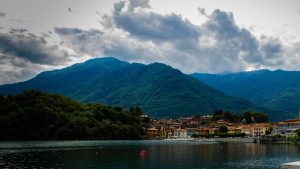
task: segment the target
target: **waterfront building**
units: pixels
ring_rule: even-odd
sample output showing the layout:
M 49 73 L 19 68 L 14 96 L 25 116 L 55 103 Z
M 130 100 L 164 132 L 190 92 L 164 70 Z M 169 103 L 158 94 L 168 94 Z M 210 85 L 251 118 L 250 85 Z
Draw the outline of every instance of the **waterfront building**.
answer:
M 242 128 L 239 126 L 231 126 L 227 127 L 228 129 L 228 133 L 234 134 L 238 134 L 242 133 L 241 130 Z
M 146 134 L 147 138 L 150 139 L 158 139 L 160 137 L 159 130 L 155 128 L 148 128 Z
M 291 120 L 288 120 L 280 122 L 277 123 L 277 127 L 273 132 L 274 135 L 287 134 L 295 134 L 297 130 L 300 130 L 300 119 L 295 119 Z
M 250 129 L 250 132 L 252 137 L 256 137 L 263 136 L 267 134 L 267 131 L 272 131 L 270 130 L 274 127 L 269 123 L 255 123 L 257 124 L 253 124 Z
M 205 137 L 211 135 L 213 135 L 218 134 L 219 128 L 215 127 L 211 127 L 203 126 L 204 127 L 199 127 L 197 130 L 197 132 L 200 136 Z
M 241 130 L 241 133 L 243 133 L 247 136 L 251 136 L 251 125 L 242 125 L 240 126 Z
M 174 135 L 171 136 L 171 138 L 178 139 L 187 139 L 188 138 L 187 131 L 186 129 L 180 129 L 182 128 L 174 130 Z

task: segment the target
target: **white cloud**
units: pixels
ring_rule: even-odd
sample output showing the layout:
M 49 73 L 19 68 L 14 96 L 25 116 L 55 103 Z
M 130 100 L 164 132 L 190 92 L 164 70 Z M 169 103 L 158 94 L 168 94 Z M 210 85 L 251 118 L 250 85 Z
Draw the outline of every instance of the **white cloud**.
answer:
M 1 33 L 0 42 L 0 53 L 3 58 L 5 56 L 0 67 L 2 74 L 0 72 L 1 83 L 18 81 L 31 76 L 45 69 L 45 66 L 67 65 L 72 57 L 65 51 L 60 48 L 69 48 L 80 56 L 87 58 L 103 56 L 112 56 L 126 61 L 147 63 L 158 62 L 166 63 L 187 73 L 196 72 L 205 72 L 212 73 L 233 72 L 263 68 L 276 69 L 280 68 L 285 69 L 299 69 L 300 64 L 299 47 L 299 43 L 288 44 L 284 44 L 277 38 L 262 35 L 261 37 L 254 36 L 251 31 L 238 25 L 234 17 L 233 13 L 224 11 L 217 9 L 209 13 L 203 8 L 198 8 L 198 11 L 205 20 L 201 25 L 197 25 L 179 14 L 171 13 L 162 14 L 154 11 L 151 7 L 148 0 L 131 0 L 127 1 L 120 1 L 114 4 L 114 9 L 109 13 L 97 15 L 101 28 L 95 28 L 87 29 L 72 27 L 56 27 L 55 31 L 61 40 L 60 45 L 50 45 L 45 37 L 53 35 L 40 36 L 32 35 L 21 29 L 7 34 Z M 9 72 L 13 73 L 13 69 L 18 70 L 10 79 L 2 72 Z M 22 65 L 15 64 L 16 59 L 17 61 L 27 63 Z
M 278 39 L 264 36 L 257 38 L 248 30 L 237 25 L 235 21 L 233 13 L 222 11 L 218 9 L 213 11 L 211 14 L 207 14 L 204 9 L 199 8 L 201 14 L 207 17 L 207 21 L 201 25 L 194 25 L 188 20 L 179 15 L 173 13 L 163 15 L 149 10 L 150 6 L 147 1 L 122 1 L 116 4 L 113 12 L 109 15 L 103 15 L 101 21 L 103 28 L 100 30 L 81 30 L 76 33 L 64 33 L 64 30 L 73 31 L 77 28 L 56 28 L 56 31 L 69 47 L 75 49 L 78 53 L 85 54 L 92 56 L 98 56 L 107 55 L 116 57 L 124 60 L 148 63 L 153 62 L 162 62 L 180 69 L 187 73 L 194 72 L 208 72 L 212 73 L 233 72 L 257 68 L 274 68 L 286 66 L 284 47 Z M 138 10 L 133 9 L 138 8 Z

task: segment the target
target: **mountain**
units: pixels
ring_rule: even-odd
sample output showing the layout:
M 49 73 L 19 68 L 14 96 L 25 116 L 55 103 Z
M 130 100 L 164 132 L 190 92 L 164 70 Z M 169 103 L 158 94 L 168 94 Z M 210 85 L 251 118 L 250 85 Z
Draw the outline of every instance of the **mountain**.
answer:
M 152 117 L 169 117 L 182 116 L 194 114 L 204 114 L 211 113 L 216 109 L 222 109 L 240 112 L 254 106 L 252 103 L 244 99 L 229 96 L 200 82 L 192 77 L 183 73 L 178 70 L 166 65 L 159 63 L 154 63 L 147 65 L 135 63 L 130 63 L 118 60 L 114 58 L 97 58 L 65 68 L 57 70 L 44 72 L 32 79 L 27 81 L 13 84 L 9 84 L 0 86 L 0 93 L 4 95 L 14 95 L 26 90 L 31 89 L 40 90 L 45 92 L 62 94 L 76 100 L 84 102 L 98 102 L 113 105 L 118 105 L 126 107 L 135 106 L 140 106 L 146 113 Z
M 258 71 L 241 72 L 237 73 L 217 74 L 205 74 L 197 73 L 190 75 L 197 79 L 216 89 L 220 90 L 230 95 L 238 97 L 246 98 L 257 105 L 272 110 L 280 111 L 286 113 L 286 118 L 290 118 L 298 116 L 298 110 L 300 107 L 300 71 L 291 71 L 277 70 L 273 71 L 267 70 L 256 70 Z

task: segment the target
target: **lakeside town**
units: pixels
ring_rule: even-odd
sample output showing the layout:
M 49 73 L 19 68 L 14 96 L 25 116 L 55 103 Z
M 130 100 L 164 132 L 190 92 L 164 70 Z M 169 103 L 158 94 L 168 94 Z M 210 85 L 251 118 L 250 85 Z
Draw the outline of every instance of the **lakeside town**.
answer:
M 210 139 L 222 141 L 258 142 L 264 143 L 265 142 L 294 142 L 298 141 L 300 128 L 300 108 L 299 110 L 299 117 L 295 119 L 291 119 L 283 121 L 275 122 L 253 122 L 249 124 L 246 123 L 245 120 L 241 122 L 232 122 L 223 118 L 216 120 L 214 119 L 215 114 L 211 115 L 196 116 L 175 118 L 171 119 L 165 119 L 151 120 L 150 126 L 147 130 L 147 139 L 157 139 L 180 140 Z

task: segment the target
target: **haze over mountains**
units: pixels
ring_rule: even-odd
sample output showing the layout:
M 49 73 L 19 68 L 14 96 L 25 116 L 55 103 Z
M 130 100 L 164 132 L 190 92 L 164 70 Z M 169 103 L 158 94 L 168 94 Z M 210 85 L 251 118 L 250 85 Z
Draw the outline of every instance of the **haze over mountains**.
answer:
M 207 114 L 211 113 L 216 109 L 223 109 L 237 112 L 241 112 L 255 106 L 245 99 L 230 96 L 218 90 L 212 88 L 188 75 L 184 74 L 178 70 L 164 64 L 159 63 L 155 63 L 147 65 L 135 63 L 130 63 L 118 60 L 114 58 L 97 58 L 62 69 L 44 72 L 38 75 L 34 78 L 28 81 L 0 86 L 0 93 L 4 95 L 16 94 L 29 89 L 37 89 L 45 92 L 62 94 L 77 100 L 84 102 L 98 102 L 113 105 L 118 105 L 127 107 L 134 106 L 139 106 L 144 109 L 145 113 L 153 117 L 170 117 L 183 116 L 197 114 Z

